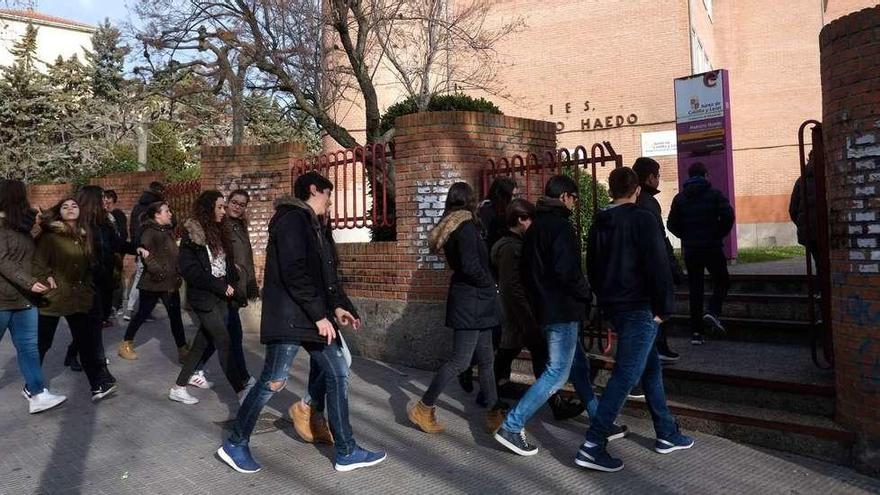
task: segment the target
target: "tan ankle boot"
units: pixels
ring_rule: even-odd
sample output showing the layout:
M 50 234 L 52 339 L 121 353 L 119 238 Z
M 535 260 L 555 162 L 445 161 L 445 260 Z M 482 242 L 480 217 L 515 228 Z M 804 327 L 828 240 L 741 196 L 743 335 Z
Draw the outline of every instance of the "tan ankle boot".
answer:
M 492 409 L 486 413 L 485 418 L 485 422 L 486 432 L 491 435 L 495 433 L 500 427 L 503 422 L 505 418 L 505 411 L 500 409 Z
M 122 358 L 128 360 L 134 360 L 138 359 L 138 357 L 134 350 L 133 345 L 133 341 L 126 340 L 120 343 L 118 351 L 118 355 Z
M 311 432 L 312 432 L 315 443 L 321 443 L 329 445 L 334 445 L 334 439 L 332 433 L 329 428 L 327 421 L 324 415 L 318 413 L 313 410 L 310 420 Z
M 313 443 L 315 440 L 312 430 L 311 423 L 311 418 L 312 412 L 310 406 L 301 400 L 290 407 L 288 411 L 295 430 L 302 440 L 308 443 Z
M 436 420 L 436 406 L 427 406 L 420 399 L 408 412 L 408 418 L 423 431 L 427 433 L 439 433 L 444 431 L 444 426 Z

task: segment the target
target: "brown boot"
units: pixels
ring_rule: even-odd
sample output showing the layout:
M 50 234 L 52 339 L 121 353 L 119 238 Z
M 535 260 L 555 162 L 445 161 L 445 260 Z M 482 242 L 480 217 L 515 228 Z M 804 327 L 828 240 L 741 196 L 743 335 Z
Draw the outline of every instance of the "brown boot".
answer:
M 128 360 L 134 360 L 138 359 L 138 357 L 134 350 L 133 345 L 133 341 L 125 340 L 120 343 L 118 351 L 118 355 L 122 358 Z
M 495 433 L 504 421 L 505 417 L 505 411 L 501 409 L 495 408 L 486 413 L 485 418 L 485 422 L 486 432 L 491 435 Z
M 437 421 L 436 414 L 436 406 L 427 406 L 420 399 L 408 412 L 409 419 L 423 431 L 427 433 L 439 433 L 444 431 L 444 426 Z
M 311 432 L 312 432 L 315 443 L 321 443 L 330 445 L 334 445 L 334 439 L 332 433 L 329 428 L 327 421 L 323 414 L 318 413 L 313 410 L 310 420 Z
M 309 405 L 300 400 L 290 407 L 288 411 L 295 430 L 302 440 L 308 443 L 313 443 L 315 440 L 312 430 L 311 421 L 312 411 Z
M 185 345 L 178 347 L 178 354 L 179 364 L 183 364 L 188 355 L 190 351 L 188 345 Z

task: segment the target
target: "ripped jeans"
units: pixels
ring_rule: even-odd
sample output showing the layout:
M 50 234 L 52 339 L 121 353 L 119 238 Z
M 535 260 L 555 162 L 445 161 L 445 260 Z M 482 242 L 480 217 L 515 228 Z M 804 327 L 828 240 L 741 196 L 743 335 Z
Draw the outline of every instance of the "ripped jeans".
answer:
M 349 455 L 356 446 L 349 419 L 347 386 L 349 370 L 338 340 L 329 345 L 305 341 L 301 345 L 280 343 L 266 345 L 265 363 L 262 373 L 240 408 L 228 439 L 232 444 L 247 444 L 262 410 L 274 394 L 284 389 L 291 365 L 300 347 L 308 352 L 313 365 L 317 365 L 326 387 L 326 412 L 336 451 L 339 455 Z

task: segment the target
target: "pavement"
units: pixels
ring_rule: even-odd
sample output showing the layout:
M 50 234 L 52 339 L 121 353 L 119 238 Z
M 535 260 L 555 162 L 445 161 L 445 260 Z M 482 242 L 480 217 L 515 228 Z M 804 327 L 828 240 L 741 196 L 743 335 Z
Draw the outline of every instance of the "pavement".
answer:
M 167 400 L 167 392 L 179 370 L 167 320 L 162 318 L 141 328 L 136 341 L 137 361 L 124 361 L 114 353 L 124 329 L 112 328 L 104 333 L 112 370 L 122 386 L 115 396 L 93 405 L 85 377 L 61 366 L 70 334 L 62 326 L 43 368 L 54 392 L 68 394 L 68 401 L 56 409 L 30 416 L 20 394 L 21 380 L 10 338 L 4 338 L 0 349 L 0 494 L 225 494 L 347 493 L 382 494 L 427 493 L 437 494 L 548 493 L 702 493 L 868 494 L 880 492 L 880 481 L 843 467 L 789 454 L 756 448 L 697 432 L 695 448 L 663 456 L 652 451 L 653 433 L 650 421 L 626 416 L 621 418 L 632 434 L 611 444 L 609 451 L 626 462 L 624 471 L 611 474 L 586 471 L 572 464 L 573 457 L 586 429 L 586 417 L 556 423 L 545 407 L 529 424 L 528 433 L 541 450 L 537 456 L 522 458 L 502 449 L 482 429 L 481 413 L 470 396 L 453 383 L 439 401 L 440 417 L 448 428 L 444 434 L 427 435 L 410 426 L 405 410 L 426 388 L 433 374 L 355 357 L 351 377 L 351 420 L 357 441 L 368 448 L 385 448 L 390 456 L 383 465 L 341 474 L 331 469 L 332 448 L 302 443 L 286 417 L 286 409 L 304 393 L 308 362 L 303 352 L 296 359 L 287 388 L 275 396 L 266 409 L 250 444 L 264 471 L 250 475 L 238 474 L 217 459 L 214 453 L 224 437 L 224 427 L 239 407 L 233 392 L 223 378 L 215 358 L 208 364 L 207 375 L 216 382 L 214 390 L 191 390 L 202 401 L 193 407 Z M 262 350 L 255 335 L 248 334 L 245 343 L 249 369 L 256 374 L 262 367 Z

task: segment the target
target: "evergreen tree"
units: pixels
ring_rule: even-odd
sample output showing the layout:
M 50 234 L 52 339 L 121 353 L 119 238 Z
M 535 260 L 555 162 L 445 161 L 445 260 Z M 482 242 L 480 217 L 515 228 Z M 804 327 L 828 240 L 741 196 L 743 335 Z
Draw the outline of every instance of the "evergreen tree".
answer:
M 125 82 L 124 71 L 124 60 L 129 51 L 128 47 L 120 45 L 121 32 L 109 22 L 106 18 L 103 24 L 99 24 L 92 38 L 93 51 L 86 51 L 86 59 L 91 70 L 92 92 L 93 96 L 113 103 L 118 103 L 122 97 Z

